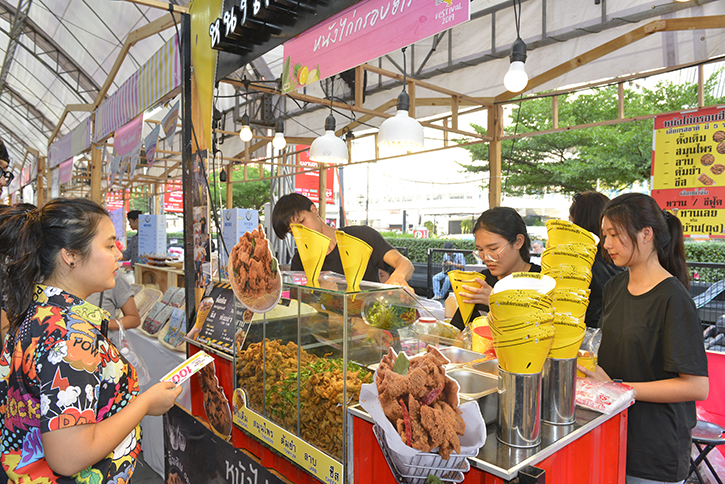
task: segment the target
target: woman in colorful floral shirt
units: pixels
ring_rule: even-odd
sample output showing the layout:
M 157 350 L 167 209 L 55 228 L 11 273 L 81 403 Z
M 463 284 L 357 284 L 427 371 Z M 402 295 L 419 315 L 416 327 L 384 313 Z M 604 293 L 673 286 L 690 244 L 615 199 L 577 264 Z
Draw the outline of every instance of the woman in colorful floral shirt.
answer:
M 87 483 L 126 483 L 130 480 L 140 448 L 140 421 L 146 415 L 162 415 L 172 406 L 181 389 L 170 383 L 159 383 L 140 395 L 136 371 L 101 332 L 101 324 L 110 317 L 106 312 L 84 301 L 91 293 L 113 288 L 120 253 L 115 244 L 115 229 L 106 211 L 100 205 L 85 199 L 55 199 L 39 209 L 14 215 L 0 225 L 0 258 L 6 258 L 6 278 L 4 286 L 10 327 L 0 358 L 0 461 L 12 482 Z

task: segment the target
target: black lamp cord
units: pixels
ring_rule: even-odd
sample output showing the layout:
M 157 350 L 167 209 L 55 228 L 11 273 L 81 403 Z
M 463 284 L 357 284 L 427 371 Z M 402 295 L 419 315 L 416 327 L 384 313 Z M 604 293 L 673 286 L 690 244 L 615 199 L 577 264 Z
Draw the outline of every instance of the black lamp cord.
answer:
M 521 7 L 521 0 L 518 0 L 518 12 L 517 9 L 517 0 L 512 0 L 513 4 L 514 13 L 515 19 L 515 23 L 517 35 L 517 38 L 520 38 L 520 29 Z
M 405 55 L 407 48 L 407 46 L 401 49 L 402 54 L 403 58 L 403 91 L 405 92 L 407 88 L 407 68 L 406 55 Z

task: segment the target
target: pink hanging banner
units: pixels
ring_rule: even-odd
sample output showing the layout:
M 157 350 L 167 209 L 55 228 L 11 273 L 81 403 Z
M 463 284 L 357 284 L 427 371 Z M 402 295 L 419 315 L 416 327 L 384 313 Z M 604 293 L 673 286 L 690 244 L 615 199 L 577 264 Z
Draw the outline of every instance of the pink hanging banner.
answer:
M 143 122 L 143 115 L 136 118 L 116 131 L 114 139 L 114 149 L 117 155 L 123 155 L 132 151 L 141 141 Z
M 183 184 L 181 179 L 176 180 L 170 180 L 166 185 L 164 197 L 164 208 L 165 212 L 183 213 Z
M 284 44 L 284 62 L 282 76 L 282 93 L 290 92 L 300 87 L 334 75 L 453 27 L 470 19 L 470 0 L 364 0 L 345 10 L 337 15 L 290 40 Z
M 73 164 L 73 160 L 72 158 L 60 164 L 58 169 L 59 173 L 59 181 L 61 184 L 66 183 L 71 181 L 72 177 Z

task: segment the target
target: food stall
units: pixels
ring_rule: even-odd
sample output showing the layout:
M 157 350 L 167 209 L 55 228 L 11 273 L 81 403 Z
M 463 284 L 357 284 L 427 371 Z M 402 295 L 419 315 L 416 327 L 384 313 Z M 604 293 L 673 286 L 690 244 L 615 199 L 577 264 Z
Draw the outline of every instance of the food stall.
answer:
M 191 413 L 215 434 L 214 446 L 243 449 L 256 456 L 257 462 L 294 482 L 369 482 L 380 479 L 392 482 L 396 479 L 374 432 L 370 416 L 357 405 L 358 386 L 371 381 L 373 366 L 379 363 L 389 348 L 422 350 L 426 339 L 400 331 L 425 309 L 401 291 L 384 285 L 362 285 L 359 291 L 350 291 L 343 275 L 324 275 L 317 286 L 308 276 L 297 273 L 280 274 L 280 287 L 256 298 L 274 294 L 274 304 L 257 313 L 233 295 L 233 288 L 223 284 L 205 284 L 193 270 L 192 250 L 187 250 L 187 271 L 179 273 L 165 270 L 177 286 L 184 275 L 189 315 L 200 309 L 199 299 L 210 296 L 216 310 L 201 322 L 199 338 L 187 340 L 189 356 L 203 350 L 214 357 L 214 368 L 191 380 Z M 523 450 L 499 442 L 495 420 L 487 426 L 488 439 L 478 453 L 465 460 L 471 465 L 465 481 L 504 482 L 515 478 L 527 465 L 545 470 L 557 482 L 623 482 L 626 441 L 626 406 L 609 415 L 577 409 L 575 422 L 566 426 L 541 424 L 541 444 Z M 183 133 L 184 159 L 189 162 L 184 174 L 187 239 L 199 235 L 192 222 L 197 211 L 207 211 L 206 195 L 194 173 L 204 168 L 196 154 L 206 149 L 202 128 L 192 154 L 192 131 L 187 126 Z M 189 18 L 181 22 L 184 33 L 184 123 L 190 123 L 192 110 L 189 56 Z M 433 90 L 449 95 L 457 113 L 459 100 L 492 108 L 492 103 L 428 85 Z M 390 74 L 378 68 L 362 65 L 354 71 L 360 80 L 366 71 L 384 75 Z M 362 89 L 355 92 L 355 112 L 370 114 L 362 105 Z M 476 136 L 474 142 L 501 141 L 496 133 L 489 137 Z M 288 93 L 290 97 L 310 102 L 311 95 Z M 441 131 L 468 135 L 472 134 L 458 129 L 457 125 Z M 392 317 L 380 320 L 381 309 Z M 496 204 L 496 189 L 492 189 L 492 204 Z M 220 36 L 221 45 L 234 43 Z M 211 102 L 201 108 L 211 112 Z M 407 79 L 411 90 L 417 83 Z M 246 145 L 247 162 L 251 146 Z M 167 475 L 174 466 L 168 462 Z M 345 103 L 330 102 L 338 107 Z

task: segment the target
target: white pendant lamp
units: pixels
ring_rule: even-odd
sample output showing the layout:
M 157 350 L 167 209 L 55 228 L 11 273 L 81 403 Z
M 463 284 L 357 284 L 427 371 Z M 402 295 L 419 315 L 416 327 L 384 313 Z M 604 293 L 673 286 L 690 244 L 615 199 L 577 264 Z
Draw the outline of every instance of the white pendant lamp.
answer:
M 527 57 L 527 51 L 525 42 L 521 39 L 520 35 L 521 5 L 520 0 L 518 0 L 518 12 L 517 9 L 517 0 L 513 0 L 514 13 L 515 17 L 515 24 L 517 32 L 517 37 L 512 46 L 510 56 L 510 67 L 503 80 L 505 88 L 511 92 L 520 92 L 524 90 L 528 82 L 528 76 L 525 70 L 524 64 Z
M 281 119 L 277 121 L 275 131 L 275 135 L 272 141 L 272 146 L 278 150 L 281 150 L 285 148 L 287 143 L 284 134 L 284 125 Z
M 249 125 L 249 116 L 245 113 L 242 117 L 242 127 L 239 133 L 240 139 L 245 142 L 249 142 L 253 138 L 253 134 L 251 129 Z
M 336 122 L 332 113 L 326 118 L 325 125 L 325 134 L 315 139 L 311 145 L 309 155 L 309 159 L 312 161 L 330 163 L 343 163 L 348 161 L 348 153 L 347 144 L 340 138 L 335 135 L 335 130 Z
M 336 123 L 333 112 L 334 90 L 334 78 L 330 90 L 330 113 L 326 119 L 325 124 L 325 134 L 315 139 L 311 145 L 309 155 L 309 159 L 312 161 L 328 163 L 342 163 L 347 162 L 349 157 L 347 145 L 343 140 L 335 135 L 335 131 Z
M 387 119 L 381 124 L 378 135 L 378 146 L 395 149 L 399 151 L 410 151 L 422 148 L 424 139 L 422 126 L 416 119 L 409 117 L 408 111 L 410 107 L 410 98 L 406 90 L 406 67 L 405 52 L 406 48 L 403 48 L 403 90 L 398 97 L 397 104 L 397 112 L 395 116 Z

